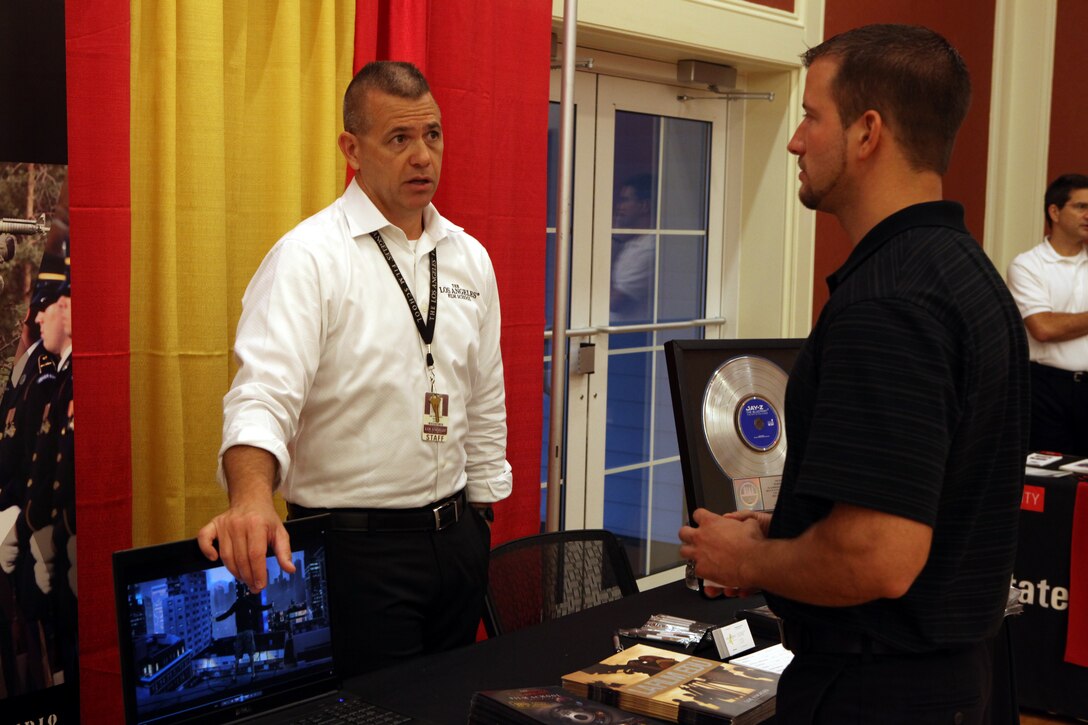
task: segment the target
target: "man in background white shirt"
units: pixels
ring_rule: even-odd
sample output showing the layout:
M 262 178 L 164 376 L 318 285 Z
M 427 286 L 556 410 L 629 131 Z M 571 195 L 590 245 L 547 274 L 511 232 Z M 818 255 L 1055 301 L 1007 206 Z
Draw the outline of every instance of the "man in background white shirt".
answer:
M 1088 235 L 1088 175 L 1068 174 L 1059 177 L 1050 184 L 1045 195 L 1046 222 L 1050 233 L 1042 242 L 1014 259 L 1008 270 L 1008 284 L 1024 319 L 1029 336 L 1032 380 L 1032 415 L 1029 447 L 1033 450 L 1088 456 L 1088 251 L 1084 248 Z

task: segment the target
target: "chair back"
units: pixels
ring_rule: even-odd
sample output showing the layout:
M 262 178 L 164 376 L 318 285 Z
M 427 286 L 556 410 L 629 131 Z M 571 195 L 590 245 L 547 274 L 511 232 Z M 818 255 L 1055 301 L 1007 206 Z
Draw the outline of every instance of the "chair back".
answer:
M 600 529 L 543 533 L 506 542 L 491 551 L 484 621 L 489 637 L 503 634 L 636 593 L 638 588 L 627 554 L 611 531 Z

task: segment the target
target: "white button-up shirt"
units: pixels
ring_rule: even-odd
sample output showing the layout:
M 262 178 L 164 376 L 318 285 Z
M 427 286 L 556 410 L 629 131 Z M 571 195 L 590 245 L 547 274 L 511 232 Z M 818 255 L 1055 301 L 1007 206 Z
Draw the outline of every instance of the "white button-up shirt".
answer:
M 1008 285 L 1023 317 L 1045 312 L 1072 313 L 1088 311 L 1088 254 L 1083 246 L 1077 255 L 1068 257 L 1058 254 L 1046 239 L 1042 243 L 1017 256 L 1010 265 L 1008 272 Z M 1061 342 L 1040 342 L 1028 334 L 1030 359 L 1034 362 L 1065 370 L 1076 371 L 1088 370 L 1088 335 Z
M 414 244 L 384 218 L 353 180 L 341 198 L 285 235 L 269 252 L 246 289 L 234 350 L 241 367 L 224 401 L 224 426 L 218 478 L 223 484 L 222 453 L 233 445 L 250 445 L 270 451 L 279 461 L 280 492 L 290 502 L 309 507 L 409 508 L 423 506 L 465 488 L 470 502 L 494 502 L 509 495 L 513 479 L 506 458 L 506 423 L 498 293 L 491 261 L 479 242 L 438 214 L 432 204 L 424 212 L 424 233 Z M 423 341 L 400 287 L 370 232 L 379 230 L 426 320 L 430 282 L 429 251 L 437 248 L 439 289 L 432 354 L 434 359 L 434 393 L 449 395 L 448 434 L 444 443 L 422 440 L 426 396 L 432 390 Z

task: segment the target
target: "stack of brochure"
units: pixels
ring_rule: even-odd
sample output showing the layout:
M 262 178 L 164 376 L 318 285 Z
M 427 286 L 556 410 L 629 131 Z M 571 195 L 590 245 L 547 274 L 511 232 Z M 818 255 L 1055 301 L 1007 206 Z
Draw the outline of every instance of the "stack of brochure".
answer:
M 625 710 L 676 722 L 698 725 L 749 725 L 769 719 L 774 714 L 779 674 L 731 663 L 692 657 L 683 653 L 637 644 L 604 660 L 564 676 L 563 687 L 576 693 Z

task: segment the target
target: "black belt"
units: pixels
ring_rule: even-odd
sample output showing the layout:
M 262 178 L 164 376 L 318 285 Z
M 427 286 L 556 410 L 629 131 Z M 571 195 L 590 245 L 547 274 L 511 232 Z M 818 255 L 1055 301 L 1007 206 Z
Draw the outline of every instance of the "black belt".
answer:
M 903 655 L 908 653 L 903 650 L 894 648 L 876 640 L 867 634 L 851 630 L 827 626 L 802 624 L 794 620 L 782 619 L 781 626 L 783 645 L 795 654 L 839 654 L 862 655 Z
M 289 503 L 288 508 L 291 519 L 324 514 L 331 514 L 331 526 L 334 530 L 366 532 L 419 531 L 439 531 L 458 522 L 466 509 L 466 494 L 462 491 L 424 507 L 407 509 L 311 508 Z
M 1075 383 L 1088 382 L 1088 371 L 1070 371 L 1046 365 L 1040 363 L 1032 362 L 1031 369 L 1036 372 L 1050 378 L 1059 379 L 1065 381 L 1071 381 Z

